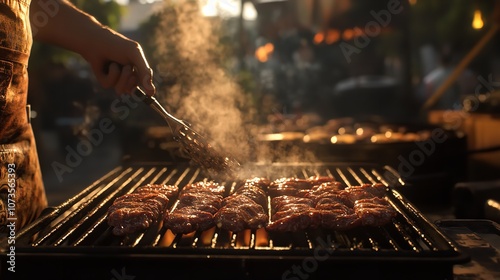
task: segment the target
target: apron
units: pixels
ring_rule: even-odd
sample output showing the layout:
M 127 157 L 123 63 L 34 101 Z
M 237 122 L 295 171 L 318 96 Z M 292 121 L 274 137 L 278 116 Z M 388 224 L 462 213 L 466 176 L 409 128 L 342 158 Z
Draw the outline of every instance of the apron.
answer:
M 28 76 L 27 65 L 32 42 L 31 30 L 29 20 L 29 0 L 0 0 L 0 239 L 13 231 L 17 232 L 40 215 L 41 211 L 47 207 L 47 203 L 32 129 L 29 120 L 27 108 Z

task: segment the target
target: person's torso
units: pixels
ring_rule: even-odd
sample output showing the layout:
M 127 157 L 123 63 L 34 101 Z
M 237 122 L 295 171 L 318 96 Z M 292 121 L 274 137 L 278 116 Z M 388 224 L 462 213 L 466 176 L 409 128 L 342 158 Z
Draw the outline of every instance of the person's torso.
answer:
M 27 114 L 28 76 L 27 66 L 32 43 L 29 15 L 29 0 L 0 0 L 0 246 L 9 230 L 8 226 L 14 224 L 17 230 L 23 227 L 36 218 L 47 205 L 34 137 Z
M 30 0 L 0 0 L 0 124 L 0 144 L 13 142 L 22 134 L 28 124 L 26 111 L 28 75 L 27 70 L 27 65 L 32 42 L 31 30 L 29 16 Z
M 31 28 L 29 18 L 29 14 L 30 0 L 0 0 L 0 46 L 18 51 L 24 53 L 29 54 L 32 43 Z

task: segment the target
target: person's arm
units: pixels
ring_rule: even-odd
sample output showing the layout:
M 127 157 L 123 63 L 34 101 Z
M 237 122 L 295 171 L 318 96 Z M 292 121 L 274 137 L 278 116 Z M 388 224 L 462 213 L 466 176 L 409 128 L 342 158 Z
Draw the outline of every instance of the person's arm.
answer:
M 59 46 L 79 54 L 90 64 L 98 81 L 106 88 L 113 88 L 119 93 L 130 92 L 135 86 L 140 85 L 150 96 L 156 92 L 152 80 L 152 71 L 148 64 L 141 47 L 138 43 L 101 24 L 92 16 L 80 10 L 70 3 L 64 0 L 33 0 L 30 7 L 31 23 L 33 34 L 35 40 Z

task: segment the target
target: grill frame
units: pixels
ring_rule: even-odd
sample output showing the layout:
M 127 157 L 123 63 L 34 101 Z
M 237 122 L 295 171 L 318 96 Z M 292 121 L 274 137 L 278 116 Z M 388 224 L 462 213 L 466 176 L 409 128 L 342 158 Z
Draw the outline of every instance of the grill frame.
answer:
M 33 265 L 49 261 L 67 262 L 68 267 L 72 267 L 70 260 L 82 260 L 94 262 L 96 266 L 102 267 L 105 262 L 102 274 L 109 274 L 116 267 L 127 264 L 130 269 L 138 268 L 141 273 L 154 262 L 162 266 L 198 263 L 201 275 L 219 273 L 221 268 L 235 276 L 250 277 L 258 266 L 273 264 L 273 273 L 255 276 L 259 279 L 269 279 L 281 276 L 292 267 L 316 256 L 329 256 L 318 262 L 323 269 L 316 269 L 312 275 L 322 277 L 334 272 L 338 275 L 352 275 L 359 264 L 369 267 L 384 279 L 412 277 L 407 273 L 410 268 L 414 276 L 423 277 L 413 266 L 431 269 L 435 279 L 446 279 L 452 277 L 452 265 L 469 261 L 468 257 L 438 228 L 426 219 L 421 212 L 402 196 L 396 189 L 406 184 L 391 167 L 362 163 L 294 163 L 255 164 L 247 168 L 249 174 L 276 179 L 271 175 L 306 177 L 314 175 L 332 175 L 347 185 L 381 182 L 389 187 L 388 196 L 389 200 L 399 213 L 395 225 L 373 229 L 367 233 L 357 229 L 346 233 L 317 231 L 309 231 L 296 234 L 269 234 L 271 240 L 291 239 L 293 244 L 304 244 L 304 235 L 307 246 L 266 246 L 262 248 L 257 246 L 230 246 L 236 235 L 230 235 L 224 246 L 216 247 L 181 245 L 186 235 L 177 236 L 178 243 L 172 242 L 169 247 L 157 246 L 166 235 L 160 224 L 155 224 L 139 238 L 124 238 L 114 237 L 106 223 L 103 213 L 117 196 L 133 191 L 137 187 L 146 183 L 165 182 L 184 185 L 207 177 L 199 168 L 166 163 L 132 163 L 116 168 L 73 197 L 57 207 L 46 209 L 40 218 L 20 232 L 16 238 L 16 257 Z M 347 243 L 355 246 L 323 247 L 320 242 L 327 242 L 335 234 L 334 245 L 344 238 L 350 239 Z M 372 241 L 375 235 L 385 236 L 394 249 L 376 248 L 378 240 Z M 362 243 L 371 242 L 372 248 L 356 247 L 356 239 L 352 240 L 352 234 L 367 235 L 367 240 L 361 239 Z M 401 248 L 400 241 L 389 240 L 403 238 L 411 249 Z M 250 239 L 256 239 L 258 235 L 254 231 L 250 233 Z M 401 235 L 394 236 L 393 230 L 397 227 Z M 226 184 L 226 196 L 231 191 Z M 156 267 L 149 267 L 148 271 L 154 271 Z M 202 233 L 196 233 L 193 238 L 199 237 Z M 93 214 L 100 217 L 93 220 Z M 233 187 L 237 182 L 230 182 Z

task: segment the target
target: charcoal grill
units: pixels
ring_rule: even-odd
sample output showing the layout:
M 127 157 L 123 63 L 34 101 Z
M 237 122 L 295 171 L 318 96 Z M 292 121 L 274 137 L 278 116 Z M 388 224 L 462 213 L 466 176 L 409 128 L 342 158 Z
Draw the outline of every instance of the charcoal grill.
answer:
M 59 206 L 46 209 L 40 218 L 19 233 L 16 238 L 16 276 L 23 275 L 28 277 L 45 275 L 53 279 L 195 279 L 278 279 L 453 279 L 453 265 L 466 262 L 470 259 L 456 247 L 452 241 L 430 222 L 396 190 L 405 184 L 393 169 L 376 165 L 351 163 L 319 164 L 300 163 L 290 164 L 253 165 L 247 168 L 249 175 L 274 179 L 285 176 L 307 177 L 315 175 L 332 176 L 347 186 L 380 182 L 391 188 L 387 197 L 398 213 L 393 223 L 382 227 L 364 227 L 346 231 L 329 231 L 317 229 L 293 233 L 269 233 L 262 229 L 234 233 L 215 228 L 202 232 L 175 235 L 162 227 L 161 223 L 154 225 L 144 232 L 124 237 L 115 237 L 106 222 L 106 211 L 116 197 L 131 192 L 140 186 L 149 183 L 162 183 L 175 184 L 180 187 L 196 181 L 207 179 L 202 171 L 195 167 L 161 163 L 135 163 L 117 167 L 78 194 Z M 239 182 L 225 181 L 227 196 Z M 7 273 L 4 259 L 1 264 L 3 273 Z

